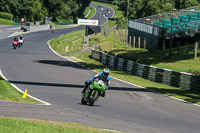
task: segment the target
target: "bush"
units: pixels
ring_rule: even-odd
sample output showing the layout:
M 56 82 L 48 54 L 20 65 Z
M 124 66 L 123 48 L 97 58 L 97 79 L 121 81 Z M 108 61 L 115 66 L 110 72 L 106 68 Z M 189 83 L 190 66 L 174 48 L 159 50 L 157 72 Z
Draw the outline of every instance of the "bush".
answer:
M 5 18 L 3 19 L 11 20 L 13 17 L 13 15 L 9 13 L 4 12 L 0 12 L 0 18 Z
M 0 24 L 5 25 L 13 25 L 13 21 L 1 18 L 0 19 Z

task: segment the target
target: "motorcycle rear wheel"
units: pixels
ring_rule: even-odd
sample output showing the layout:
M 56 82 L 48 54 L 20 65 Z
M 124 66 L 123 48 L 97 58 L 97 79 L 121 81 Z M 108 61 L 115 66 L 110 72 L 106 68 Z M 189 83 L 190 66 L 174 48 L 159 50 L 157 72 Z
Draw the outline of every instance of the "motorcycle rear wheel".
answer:
M 81 100 L 81 102 L 84 106 L 85 104 L 86 106 L 87 102 L 86 100 L 85 102 L 84 95 Z

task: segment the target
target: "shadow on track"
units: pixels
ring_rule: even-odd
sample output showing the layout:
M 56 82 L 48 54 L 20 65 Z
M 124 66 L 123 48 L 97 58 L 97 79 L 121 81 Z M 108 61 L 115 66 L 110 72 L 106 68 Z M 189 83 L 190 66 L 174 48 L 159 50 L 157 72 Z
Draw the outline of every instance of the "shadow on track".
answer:
M 85 68 L 73 62 L 69 61 L 65 61 L 51 60 L 37 60 L 33 62 L 35 62 L 45 64 L 54 65 L 66 67 L 71 67 L 81 69 L 85 69 Z
M 76 103 L 83 106 L 96 107 L 100 107 L 102 105 L 95 104 L 91 106 L 87 104 L 85 105 L 84 105 L 80 103 Z
M 77 85 L 73 84 L 63 84 L 53 83 L 49 83 L 35 82 L 21 81 L 8 81 L 14 84 L 20 84 L 31 85 L 46 86 L 50 86 L 54 87 L 52 86 L 57 87 L 69 87 L 78 88 L 82 88 L 85 86 L 83 85 L 79 85 L 75 84 Z
M 21 81 L 8 81 L 14 84 L 20 84 L 31 85 L 46 86 L 59 87 L 78 88 L 83 88 L 84 86 L 84 82 L 82 85 L 74 84 L 67 84 L 53 83 L 49 83 L 37 82 Z M 153 92 L 146 89 L 138 88 L 119 87 L 111 87 L 107 90 L 112 91 L 112 90 L 127 91 L 134 91 L 149 92 Z

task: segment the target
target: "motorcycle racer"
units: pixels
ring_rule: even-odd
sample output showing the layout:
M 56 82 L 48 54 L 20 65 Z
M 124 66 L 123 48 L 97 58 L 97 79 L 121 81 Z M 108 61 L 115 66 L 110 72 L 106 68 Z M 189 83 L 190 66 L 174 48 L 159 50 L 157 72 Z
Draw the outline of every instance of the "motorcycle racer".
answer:
M 16 48 L 18 45 L 18 37 L 16 36 L 15 35 L 14 40 L 12 43 L 14 49 L 16 49 Z
M 24 39 L 23 35 L 20 35 L 19 38 L 19 45 L 23 45 Z
M 91 78 L 90 80 L 85 81 L 85 86 L 81 93 L 84 94 L 85 94 L 85 92 L 88 87 L 94 80 L 98 78 L 98 79 L 103 81 L 106 86 L 106 90 L 109 88 L 110 84 L 111 77 L 109 76 L 110 70 L 108 68 L 104 68 L 103 71 L 104 72 L 99 72 L 99 73 L 92 77 Z M 103 97 L 105 97 L 106 94 L 105 91 L 100 95 Z
M 18 41 L 18 37 L 16 35 L 14 38 L 14 41 Z
M 52 27 L 51 31 L 52 29 L 52 34 L 55 30 L 55 27 Z
M 24 41 L 24 39 L 23 35 L 20 35 L 19 39 Z

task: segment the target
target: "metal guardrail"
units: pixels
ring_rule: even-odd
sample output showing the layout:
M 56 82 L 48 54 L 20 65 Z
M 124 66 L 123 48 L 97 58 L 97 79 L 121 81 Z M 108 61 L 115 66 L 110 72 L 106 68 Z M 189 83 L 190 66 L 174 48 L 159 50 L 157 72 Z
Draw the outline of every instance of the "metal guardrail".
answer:
M 164 69 L 152 66 L 142 64 L 134 62 L 130 60 L 128 60 L 121 58 L 116 57 L 103 52 L 95 51 L 97 50 L 92 50 L 92 58 L 101 62 L 104 64 L 108 65 L 111 67 L 116 68 L 119 70 L 121 70 L 139 77 L 150 80 L 156 82 L 164 84 L 171 86 L 177 87 L 186 90 L 191 90 L 191 89 L 200 91 L 200 76 L 194 74 L 183 72 L 179 72 L 168 69 Z

